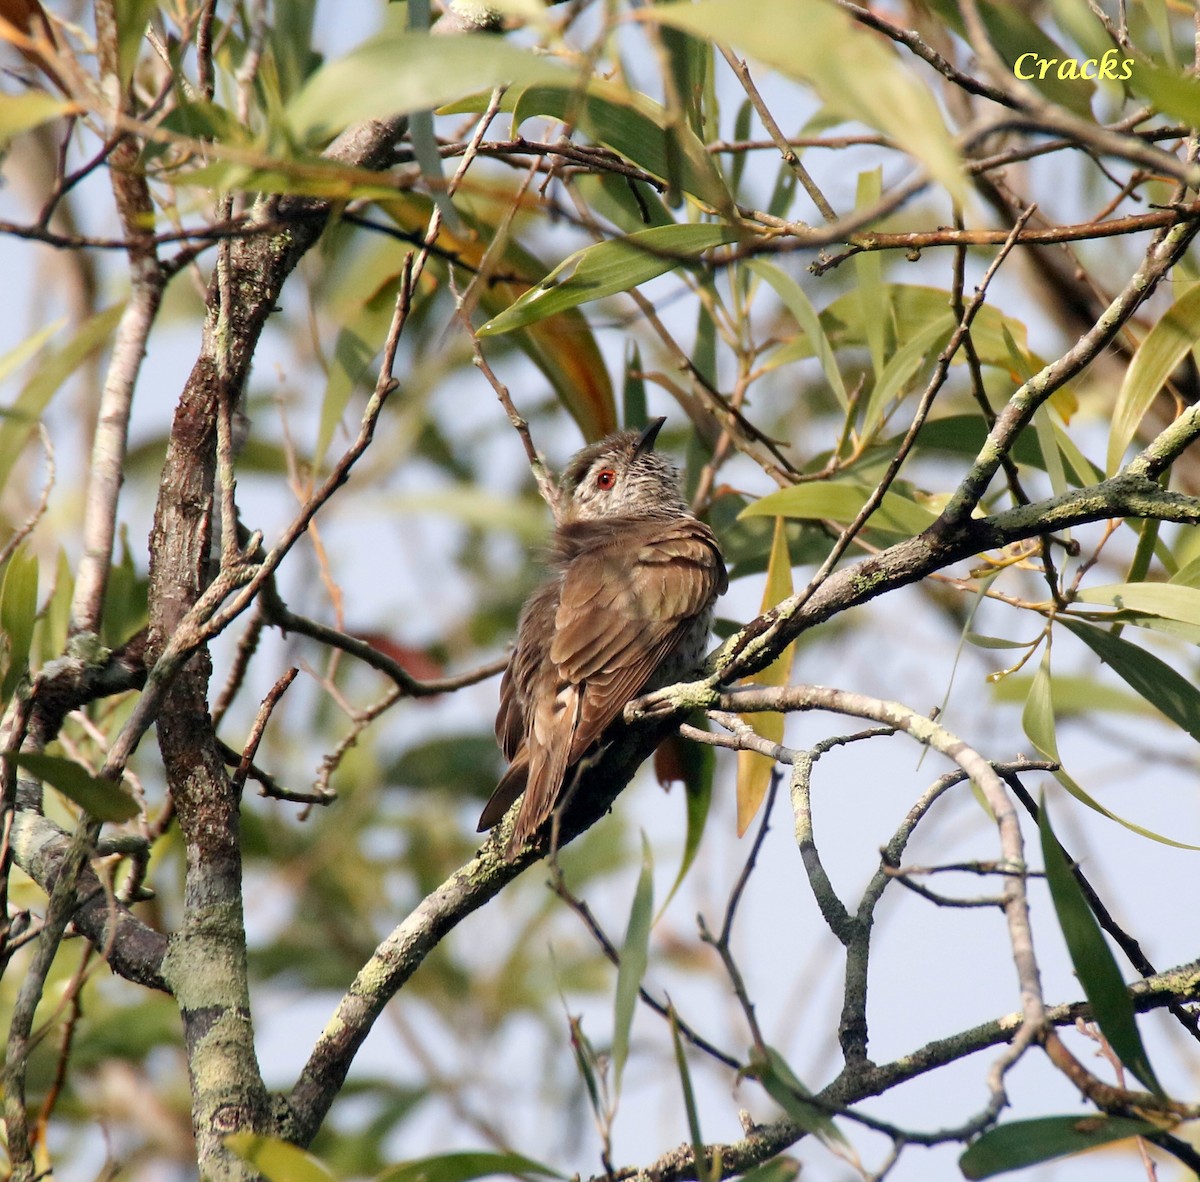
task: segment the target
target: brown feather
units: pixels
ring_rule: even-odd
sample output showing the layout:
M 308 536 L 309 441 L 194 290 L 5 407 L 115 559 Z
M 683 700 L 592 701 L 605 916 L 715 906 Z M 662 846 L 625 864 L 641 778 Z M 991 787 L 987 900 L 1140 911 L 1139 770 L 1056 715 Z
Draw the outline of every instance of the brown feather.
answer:
M 715 539 L 708 527 L 694 518 L 644 519 L 629 517 L 571 523 L 560 528 L 556 541 L 558 576 L 541 587 L 523 611 L 516 648 L 503 680 L 496 729 L 503 751 L 514 763 L 497 787 L 480 820 L 481 831 L 498 822 L 523 789 L 524 796 L 508 849 L 510 857 L 545 823 L 560 799 L 569 768 L 594 745 L 623 709 L 667 663 L 728 581 Z

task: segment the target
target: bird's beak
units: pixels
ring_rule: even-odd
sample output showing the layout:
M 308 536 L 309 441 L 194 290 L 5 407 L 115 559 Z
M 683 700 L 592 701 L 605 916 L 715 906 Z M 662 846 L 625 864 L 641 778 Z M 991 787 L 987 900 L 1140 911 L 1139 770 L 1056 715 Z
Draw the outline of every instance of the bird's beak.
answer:
M 652 451 L 658 434 L 666 420 L 665 416 L 653 420 L 642 433 L 638 440 L 633 455 L 638 456 Z

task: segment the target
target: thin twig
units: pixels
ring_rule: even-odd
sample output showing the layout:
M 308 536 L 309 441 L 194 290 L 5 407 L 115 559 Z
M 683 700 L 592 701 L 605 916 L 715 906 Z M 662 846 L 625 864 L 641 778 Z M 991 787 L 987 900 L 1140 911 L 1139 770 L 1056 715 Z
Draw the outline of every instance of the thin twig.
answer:
M 263 699 L 245 746 L 239 763 L 231 779 L 231 791 L 236 795 L 240 795 L 252 765 L 268 721 L 275 707 L 299 672 L 299 668 L 293 666 L 280 676 Z

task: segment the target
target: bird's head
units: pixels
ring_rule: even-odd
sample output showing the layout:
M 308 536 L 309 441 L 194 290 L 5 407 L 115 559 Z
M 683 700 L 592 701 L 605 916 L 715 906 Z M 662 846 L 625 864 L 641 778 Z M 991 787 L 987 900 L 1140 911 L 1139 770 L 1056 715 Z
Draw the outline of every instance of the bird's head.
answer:
M 560 489 L 565 523 L 614 517 L 673 517 L 689 511 L 680 491 L 678 473 L 670 461 L 653 450 L 654 441 L 666 418 L 658 417 L 643 432 L 627 431 L 611 435 L 587 447 L 575 455 L 562 474 Z

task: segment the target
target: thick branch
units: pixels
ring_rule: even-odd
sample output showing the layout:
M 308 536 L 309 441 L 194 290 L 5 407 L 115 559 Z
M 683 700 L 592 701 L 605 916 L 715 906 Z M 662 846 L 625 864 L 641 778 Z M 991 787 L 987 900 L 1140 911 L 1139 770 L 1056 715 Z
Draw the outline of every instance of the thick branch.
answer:
M 115 974 L 146 987 L 169 992 L 170 988 L 162 974 L 162 964 L 167 951 L 167 938 L 135 917 L 126 906 L 111 898 L 89 866 L 83 865 L 76 882 L 74 910 L 68 916 L 72 924 L 100 951 L 107 953 L 107 963 Z M 42 815 L 32 812 L 18 813 L 13 826 L 12 845 L 16 862 L 47 894 L 51 893 L 59 879 L 70 849 L 71 837 Z
M 706 686 L 725 683 L 766 667 L 797 635 L 853 606 L 919 580 L 956 562 L 1036 536 L 1092 522 L 1114 518 L 1146 518 L 1189 524 L 1200 524 L 1200 499 L 1166 490 L 1142 471 L 1156 463 L 1162 439 L 1177 445 L 1185 435 L 1189 441 L 1200 428 L 1200 409 L 1194 409 L 1177 421 L 1124 472 L 1104 482 L 983 518 L 969 518 L 952 525 L 945 514 L 921 534 L 899 543 L 852 566 L 834 572 L 802 605 L 790 598 L 756 619 L 728 640 L 712 658 L 713 673 L 708 682 L 659 691 L 625 708 L 627 722 L 651 713 L 662 714 L 669 708 L 681 714 L 710 704 Z
M 163 970 L 181 1006 L 193 1094 L 193 1118 L 201 1173 L 219 1178 L 237 1176 L 246 1170 L 224 1145 L 225 1134 L 237 1129 L 265 1132 L 269 1126 L 268 1101 L 255 1055 L 243 919 L 238 797 L 227 777 L 207 703 L 210 664 L 203 648 L 185 666 L 161 699 L 158 735 L 167 780 L 184 840 L 187 866 L 182 930 L 173 939 Z M 294 199 L 262 201 L 256 213 L 273 223 L 277 212 L 303 212 L 306 216 L 283 230 L 231 243 L 227 271 L 211 284 L 202 348 L 176 409 L 151 537 L 150 578 L 150 662 L 161 655 L 208 587 L 217 425 L 223 389 L 233 396 L 242 390 L 261 333 L 289 274 L 323 231 L 328 204 Z M 401 124 L 376 122 L 353 128 L 329 150 L 332 158 L 370 168 L 384 167 Z

